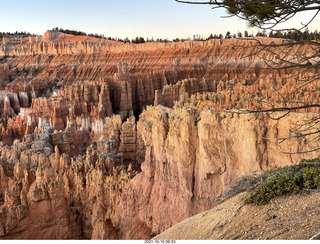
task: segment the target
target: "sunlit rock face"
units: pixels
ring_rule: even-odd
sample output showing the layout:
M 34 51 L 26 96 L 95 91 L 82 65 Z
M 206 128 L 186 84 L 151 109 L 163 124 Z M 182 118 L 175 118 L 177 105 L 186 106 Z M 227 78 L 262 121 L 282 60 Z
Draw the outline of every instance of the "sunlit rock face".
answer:
M 260 173 L 267 169 L 298 163 L 301 158 L 313 158 L 317 153 L 292 155 L 281 153 L 308 149 L 306 142 L 294 138 L 278 146 L 276 139 L 290 136 L 290 125 L 312 118 L 315 114 L 293 113 L 278 122 L 260 114 L 240 114 L 234 112 L 242 108 L 253 109 L 256 105 L 254 101 L 261 99 L 277 99 L 280 93 L 294 91 L 298 79 L 293 75 L 299 71 L 274 72 L 269 70 L 260 55 L 255 55 L 257 49 L 253 40 L 235 39 L 163 43 L 155 42 L 141 44 L 123 43 L 84 36 L 74 36 L 48 30 L 43 36 L 24 38 L 4 38 L 0 44 L 0 130 L 1 134 L 0 151 L 0 239 L 147 239 L 151 235 L 158 234 L 186 218 L 215 206 L 220 196 L 241 176 Z M 305 102 L 318 102 L 319 95 L 307 95 L 301 91 L 296 97 Z M 262 43 L 283 42 L 279 39 L 262 39 Z M 264 59 L 275 59 L 270 53 L 264 53 Z M 319 112 L 317 107 L 300 112 Z M 315 74 L 318 70 L 311 70 L 309 74 Z M 304 48 L 301 52 L 308 52 L 308 48 Z
M 47 31 L 43 37 L 22 38 L 18 37 L 6 38 L 1 43 L 0 53 L 3 57 L 0 63 L 0 82 L 4 93 L 0 93 L 0 108 L 1 116 L 8 124 L 7 130 L 20 128 L 19 137 L 8 138 L 6 143 L 11 143 L 16 138 L 21 138 L 26 134 L 35 133 L 28 124 L 25 117 L 19 115 L 21 108 L 28 108 L 30 116 L 34 117 L 36 123 L 33 128 L 39 127 L 37 123 L 45 118 L 49 124 L 57 130 L 65 130 L 68 121 L 87 121 L 84 127 L 76 123 L 76 129 L 86 128 L 92 132 L 92 138 L 95 142 L 100 137 L 101 127 L 96 120 L 118 114 L 124 119 L 133 115 L 137 118 L 147 105 L 161 105 L 172 107 L 177 100 L 186 95 L 190 96 L 197 93 L 214 92 L 216 97 L 216 110 L 235 108 L 254 108 L 252 101 L 262 96 L 271 99 L 277 99 L 277 95 L 273 89 L 276 85 L 279 92 L 289 92 L 296 88 L 297 78 L 293 77 L 291 72 L 271 72 L 264 60 L 273 60 L 275 55 L 268 52 L 257 52 L 256 40 L 236 39 L 176 42 L 166 43 L 152 42 L 140 44 L 124 43 L 84 36 L 75 36 L 53 31 Z M 282 43 L 281 39 L 260 38 L 260 42 L 265 43 L 275 42 Z M 308 47 L 301 48 L 293 51 L 304 53 L 308 52 Z M 319 97 L 302 96 L 306 102 Z M 26 125 L 17 125 L 18 120 Z M 317 112 L 315 108 L 312 112 Z
M 0 166 L 1 238 L 8 239 L 83 239 L 146 239 L 151 234 L 158 234 L 182 220 L 215 206 L 220 196 L 242 176 L 261 173 L 265 170 L 281 166 L 295 164 L 301 159 L 314 157 L 318 154 L 282 154 L 283 149 L 289 152 L 307 149 L 307 145 L 295 138 L 278 146 L 276 138 L 288 136 L 291 132 L 287 124 L 298 123 L 313 116 L 310 114 L 291 114 L 280 122 L 255 114 L 236 115 L 226 112 L 217 113 L 209 109 L 202 111 L 190 107 L 168 108 L 158 106 L 149 108 L 140 115 L 140 120 L 136 124 L 134 116 L 122 123 L 120 115 L 107 119 L 100 137 L 97 143 L 93 143 L 84 151 L 79 151 L 88 134 L 76 131 L 73 123 L 68 124 L 65 132 L 56 131 L 48 124 L 42 124 L 38 135 L 28 135 L 21 141 L 15 140 L 11 147 L 1 146 Z

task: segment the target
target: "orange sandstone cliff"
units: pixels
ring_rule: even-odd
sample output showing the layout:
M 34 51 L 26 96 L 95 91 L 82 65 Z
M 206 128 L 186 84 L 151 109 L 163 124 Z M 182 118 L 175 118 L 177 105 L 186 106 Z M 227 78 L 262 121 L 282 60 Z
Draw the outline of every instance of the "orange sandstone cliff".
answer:
M 261 114 L 241 113 L 237 109 L 256 109 L 260 100 L 281 100 L 281 94 L 289 94 L 298 87 L 300 79 L 318 72 L 314 69 L 305 74 L 295 70 L 271 71 L 265 61 L 275 59 L 270 53 L 261 53 L 254 40 L 234 39 L 185 42 L 132 44 L 48 31 L 43 37 L 25 38 L 4 38 L 1 43 L 0 54 L 0 128 L 1 132 L 0 153 L 0 239 L 147 239 L 166 230 L 178 222 L 215 206 L 220 196 L 243 175 L 260 174 L 264 170 L 297 163 L 303 158 L 311 158 L 317 156 L 316 152 L 308 154 L 283 154 L 310 149 L 309 144 L 297 138 L 278 144 L 277 138 L 291 137 L 291 126 L 316 116 L 310 113 L 298 113 L 290 114 L 281 120 L 274 120 Z M 318 102 L 320 93 L 310 94 L 301 90 L 289 99 L 299 99 L 304 102 Z M 284 41 L 279 39 L 260 39 L 267 43 Z M 319 112 L 316 107 L 299 112 Z M 308 48 L 297 48 L 299 52 L 309 52 Z M 308 84 L 308 89 L 314 89 L 316 84 Z
M 190 108 L 178 108 L 172 109 L 159 106 L 148 109 L 142 114 L 137 125 L 132 118 L 122 124 L 117 122 L 120 117 L 109 118 L 108 127 L 104 127 L 104 132 L 108 131 L 110 136 L 97 144 L 91 144 L 83 155 L 72 157 L 61 151 L 75 150 L 77 139 L 73 131 L 74 125 L 70 124 L 67 131 L 58 142 L 59 133 L 53 131 L 53 127 L 43 126 L 38 135 L 29 135 L 22 141 L 15 140 L 11 147 L 3 146 L 1 150 L 0 186 L 1 194 L 1 238 L 8 239 L 101 239 L 145 239 L 154 234 L 158 234 L 177 223 L 193 215 L 213 207 L 226 189 L 243 175 L 258 174 L 268 169 L 297 163 L 301 158 L 311 158 L 318 154 L 309 154 L 283 155 L 282 150 L 294 151 L 308 147 L 297 139 L 284 143 L 280 149 L 275 138 L 289 136 L 288 124 L 301 121 L 313 115 L 292 114 L 279 122 L 255 114 L 237 115 L 226 113 L 217 113 L 211 110 L 202 111 L 197 117 L 197 110 Z

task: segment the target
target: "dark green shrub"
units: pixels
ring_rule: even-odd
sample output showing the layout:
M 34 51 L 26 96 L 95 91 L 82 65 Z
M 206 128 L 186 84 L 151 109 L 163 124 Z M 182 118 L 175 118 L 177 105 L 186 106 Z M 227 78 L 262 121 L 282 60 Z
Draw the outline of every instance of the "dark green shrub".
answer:
M 251 194 L 245 201 L 246 204 L 253 203 L 261 205 L 268 203 L 272 198 L 286 194 L 290 193 L 295 194 L 299 193 L 302 189 L 314 189 L 320 187 L 320 162 L 319 158 L 311 160 L 302 160 L 299 165 L 288 166 L 274 170 L 270 170 L 265 173 L 261 176 L 261 182 L 251 193 Z
M 301 170 L 305 182 L 304 183 L 304 187 L 308 189 L 314 189 L 320 187 L 320 168 L 306 168 Z

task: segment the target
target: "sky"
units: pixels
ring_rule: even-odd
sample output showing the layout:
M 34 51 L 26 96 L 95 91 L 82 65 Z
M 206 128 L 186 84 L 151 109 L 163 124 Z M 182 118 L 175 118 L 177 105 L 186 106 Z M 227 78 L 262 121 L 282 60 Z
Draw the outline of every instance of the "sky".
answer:
M 0 15 L 0 32 L 7 32 L 24 31 L 41 35 L 47 30 L 57 27 L 67 29 L 83 31 L 87 33 L 102 34 L 107 37 L 132 39 L 138 36 L 146 38 L 168 38 L 166 39 L 194 37 L 192 35 L 199 35 L 203 37 L 207 37 L 212 33 L 225 35 L 228 30 L 232 33 L 243 32 L 246 30 L 250 33 L 256 33 L 257 29 L 249 28 L 246 22 L 235 17 L 229 18 L 220 18 L 227 15 L 224 9 L 218 9 L 212 10 L 209 5 L 193 5 L 178 3 L 173 0 L 57 0 L 53 1 L 35 0 L 9 0 L 1 2 Z M 295 27 L 299 27 L 301 21 L 307 23 L 310 17 L 310 12 L 297 17 L 292 23 Z M 319 17 L 309 26 L 311 30 L 317 29 L 317 23 L 320 23 Z

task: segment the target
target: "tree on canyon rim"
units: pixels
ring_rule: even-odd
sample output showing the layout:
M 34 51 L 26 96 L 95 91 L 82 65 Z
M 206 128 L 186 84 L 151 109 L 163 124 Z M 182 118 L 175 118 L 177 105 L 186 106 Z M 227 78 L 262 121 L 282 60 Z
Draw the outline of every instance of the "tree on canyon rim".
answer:
M 272 70 L 279 73 L 290 74 L 290 79 L 296 79 L 296 85 L 288 92 L 280 91 L 279 87 L 273 87 L 274 91 L 278 96 L 277 100 L 272 100 L 267 96 L 255 101 L 256 109 L 252 110 L 245 109 L 243 112 L 250 113 L 261 113 L 266 114 L 273 119 L 278 120 L 284 117 L 294 111 L 315 111 L 319 113 L 320 109 L 320 104 L 312 99 L 320 96 L 320 41 L 315 39 L 307 39 L 303 37 L 308 31 L 308 26 L 316 17 L 320 11 L 320 1 L 298 0 L 272 0 L 268 1 L 258 0 L 221 0 L 199 1 L 192 1 L 174 0 L 179 3 L 211 5 L 212 9 L 221 8 L 227 9 L 228 17 L 235 16 L 248 22 L 253 27 L 257 27 L 262 30 L 268 30 L 274 32 L 284 32 L 297 34 L 296 40 L 284 40 L 277 44 L 273 43 L 265 44 L 258 38 L 250 38 L 256 41 L 255 47 L 257 51 L 253 54 L 260 56 L 265 64 L 265 69 Z M 285 138 L 278 138 L 280 143 L 290 139 L 302 139 L 308 146 L 309 150 L 299 151 L 297 153 L 302 153 L 320 150 L 320 115 L 316 115 L 302 123 L 294 125 L 289 136 Z M 301 24 L 300 28 L 288 28 L 280 29 L 281 24 L 286 22 L 303 12 L 311 13 L 309 19 L 305 22 Z M 308 52 L 304 52 L 305 48 L 307 48 Z M 265 55 L 267 53 L 272 55 Z

